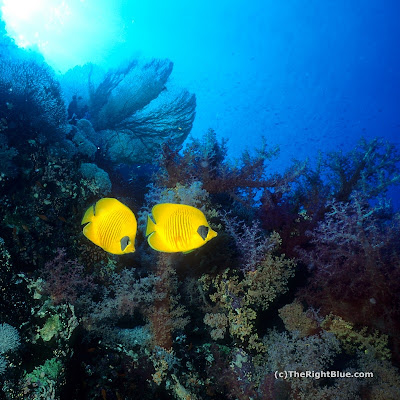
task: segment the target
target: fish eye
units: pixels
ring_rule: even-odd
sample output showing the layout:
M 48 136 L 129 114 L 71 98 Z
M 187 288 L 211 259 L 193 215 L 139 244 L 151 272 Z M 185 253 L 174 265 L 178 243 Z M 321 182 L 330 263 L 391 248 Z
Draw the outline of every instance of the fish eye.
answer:
M 209 230 L 209 227 L 202 225 L 201 224 L 197 230 L 197 233 L 200 235 L 203 240 L 206 240 Z

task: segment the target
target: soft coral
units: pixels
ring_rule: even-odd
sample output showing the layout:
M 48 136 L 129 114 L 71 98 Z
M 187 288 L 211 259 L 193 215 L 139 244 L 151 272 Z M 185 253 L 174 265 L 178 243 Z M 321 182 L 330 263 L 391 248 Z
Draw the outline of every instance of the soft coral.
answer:
M 399 217 L 394 218 L 395 223 L 383 218 L 378 205 L 374 209 L 358 194 L 353 194 L 350 202 L 331 201 L 327 203 L 328 211 L 324 220 L 319 223 L 315 229 L 309 232 L 311 248 L 299 250 L 300 258 L 310 269 L 311 275 L 308 286 L 300 290 L 299 296 L 310 305 L 321 308 L 323 314 L 333 313 L 359 325 L 372 327 L 390 335 L 395 339 L 400 328 L 400 294 L 400 249 L 398 237 L 400 232 Z

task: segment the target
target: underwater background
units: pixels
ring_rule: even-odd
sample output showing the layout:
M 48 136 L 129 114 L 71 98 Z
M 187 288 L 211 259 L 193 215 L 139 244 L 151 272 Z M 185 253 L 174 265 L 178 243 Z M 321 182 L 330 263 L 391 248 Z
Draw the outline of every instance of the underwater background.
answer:
M 400 24 L 400 5 L 395 1 L 219 1 L 184 1 L 1 0 L 0 35 L 0 399 L 257 399 L 346 399 L 387 400 L 400 398 Z

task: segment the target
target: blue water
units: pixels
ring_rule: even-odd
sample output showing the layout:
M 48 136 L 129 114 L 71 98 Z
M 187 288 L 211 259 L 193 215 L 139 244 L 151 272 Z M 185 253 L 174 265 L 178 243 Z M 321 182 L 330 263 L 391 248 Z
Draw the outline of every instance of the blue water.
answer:
M 280 158 L 271 165 L 273 170 L 283 171 L 293 158 L 313 160 L 320 151 L 352 148 L 361 137 L 372 138 L 379 136 L 399 145 L 400 135 L 400 28 L 398 21 L 400 6 L 397 1 L 318 1 L 304 2 L 295 0 L 280 2 L 267 0 L 246 2 L 238 1 L 150 1 L 142 2 L 86 0 L 65 2 L 57 10 L 50 1 L 42 3 L 47 12 L 36 9 L 24 19 L 9 14 L 9 0 L 3 9 L 10 33 L 17 38 L 23 33 L 25 42 L 38 45 L 47 60 L 55 69 L 63 72 L 76 65 L 90 61 L 106 66 L 114 66 L 129 56 L 170 58 L 175 64 L 171 78 L 177 84 L 196 94 L 197 106 L 192 135 L 199 137 L 209 128 L 216 130 L 218 137 L 229 138 L 230 155 L 239 156 L 245 145 L 251 149 L 258 146 L 262 134 L 271 146 L 280 145 Z
M 276 167 L 284 167 L 292 157 L 315 156 L 316 151 L 352 147 L 362 135 L 368 138 L 380 136 L 398 144 L 400 136 L 400 67 L 400 28 L 398 21 L 400 6 L 397 1 L 318 1 L 304 2 L 296 0 L 278 2 L 269 0 L 245 2 L 241 1 L 148 1 L 142 2 L 85 0 L 81 1 L 66 1 L 64 7 L 59 9 L 59 20 L 54 18 L 55 13 L 37 11 L 25 20 L 17 20 L 14 33 L 11 24 L 16 18 L 10 16 L 8 28 L 13 35 L 19 36 L 18 26 L 32 43 L 43 41 L 43 53 L 50 64 L 62 71 L 88 61 L 114 65 L 129 55 L 144 55 L 150 57 L 166 57 L 174 62 L 173 78 L 177 84 L 194 92 L 197 97 L 197 112 L 192 134 L 200 137 L 211 126 L 220 137 L 229 137 L 232 154 L 239 154 L 243 146 L 243 137 L 250 148 L 259 144 L 260 135 L 265 135 L 270 145 L 281 145 L 281 157 Z M 54 3 L 48 0 L 42 7 L 51 9 Z

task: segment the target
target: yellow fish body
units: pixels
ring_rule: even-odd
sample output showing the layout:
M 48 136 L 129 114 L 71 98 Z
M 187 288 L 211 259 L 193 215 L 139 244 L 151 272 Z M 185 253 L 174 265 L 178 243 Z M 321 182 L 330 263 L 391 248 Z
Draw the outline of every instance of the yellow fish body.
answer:
M 83 234 L 94 243 L 106 251 L 113 254 L 123 254 L 130 253 L 135 251 L 134 243 L 137 229 L 137 224 L 135 216 L 129 208 L 116 199 L 112 198 L 103 198 L 87 210 L 84 215 L 81 224 L 86 224 L 83 229 Z
M 210 227 L 203 212 L 194 207 L 186 205 L 168 203 L 164 203 L 153 206 L 152 213 L 155 223 L 148 215 L 146 234 L 150 246 L 155 250 L 162 252 L 189 252 L 202 246 L 210 240 L 217 236 L 217 232 L 213 231 Z

